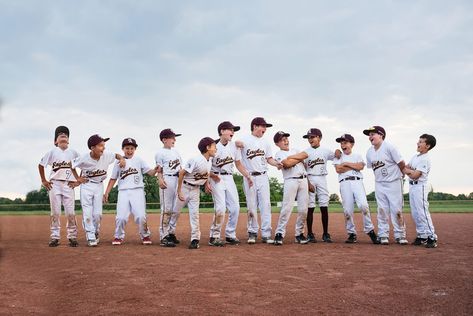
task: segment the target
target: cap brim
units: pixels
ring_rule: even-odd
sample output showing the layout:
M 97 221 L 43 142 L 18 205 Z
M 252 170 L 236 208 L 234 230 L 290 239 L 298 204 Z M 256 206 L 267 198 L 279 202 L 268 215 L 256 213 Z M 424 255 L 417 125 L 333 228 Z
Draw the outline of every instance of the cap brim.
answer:
M 175 134 L 174 137 L 178 137 L 183 135 L 182 134 Z
M 240 126 L 234 126 L 233 129 L 235 132 L 240 130 L 241 129 Z
M 343 138 L 336 138 L 336 142 L 338 143 L 342 143 L 340 142 L 347 140 Z
M 274 124 L 266 123 L 266 127 L 272 127 L 273 125 Z
M 109 138 L 103 138 L 103 141 L 106 142 L 111 139 Z

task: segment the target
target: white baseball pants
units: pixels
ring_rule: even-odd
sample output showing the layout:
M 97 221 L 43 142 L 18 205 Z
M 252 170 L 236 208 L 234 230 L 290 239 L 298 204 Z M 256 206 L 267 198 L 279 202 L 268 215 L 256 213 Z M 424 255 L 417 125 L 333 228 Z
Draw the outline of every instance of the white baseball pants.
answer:
M 329 203 L 329 193 L 327 183 L 326 176 L 322 176 L 308 175 L 309 182 L 315 187 L 315 192 L 309 192 L 309 201 L 308 208 L 316 208 L 316 196 L 317 196 L 319 207 L 328 207 Z
M 51 180 L 52 188 L 49 192 L 49 197 L 51 210 L 50 214 L 51 218 L 50 229 L 50 235 L 51 239 L 60 239 L 60 225 L 61 205 L 64 205 L 64 211 L 67 221 L 67 239 L 77 238 L 77 224 L 76 222 L 74 205 L 75 199 L 74 189 L 70 188 L 67 181 L 63 181 Z
M 138 224 L 139 232 L 141 239 L 151 236 L 147 225 L 146 210 L 146 202 L 143 188 L 134 188 L 136 189 L 119 190 L 118 194 L 117 207 L 115 238 L 124 239 L 125 235 L 125 227 L 128 221 L 131 212 L 133 214 L 135 223 Z
M 261 225 L 261 233 L 262 237 L 269 238 L 271 237 L 271 209 L 270 196 L 269 179 L 266 173 L 265 175 L 252 176 L 253 186 L 250 187 L 246 178 L 244 178 L 244 190 L 246 197 L 248 212 L 248 221 L 247 228 L 249 233 L 258 234 L 259 226 L 257 216 L 257 210 L 260 209 Z
M 161 240 L 170 234 L 175 234 L 175 230 L 180 213 L 174 211 L 176 210 L 177 192 L 178 177 L 174 176 L 164 175 L 164 179 L 167 185 L 166 189 L 159 188 L 161 213 L 160 220 L 160 238 Z
M 390 229 L 389 224 L 389 218 L 393 226 L 394 236 L 396 238 L 406 238 L 406 229 L 402 211 L 403 207 L 402 180 L 397 180 L 392 182 L 375 182 L 375 193 L 378 209 L 378 233 L 379 237 L 389 237 L 389 233 Z
M 429 210 L 428 194 L 429 192 L 426 184 L 418 183 L 419 184 L 410 185 L 409 192 L 409 197 L 411 210 L 411 214 L 416 225 L 417 237 L 424 238 L 431 238 L 437 240 L 437 236 L 435 233 L 435 228 L 434 228 Z
M 83 216 L 83 225 L 86 235 L 86 240 L 96 240 L 95 234 L 100 232 L 100 224 L 102 216 L 103 202 L 103 183 L 98 183 L 88 182 L 81 185 L 80 197 L 81 201 Z
M 210 184 L 211 186 L 215 212 L 213 217 L 213 221 L 210 230 L 210 237 L 216 238 L 220 238 L 222 225 L 225 220 L 225 213 L 228 208 L 229 216 L 225 231 L 225 237 L 236 238 L 236 230 L 240 209 L 238 192 L 232 175 L 219 175 L 221 181 L 217 182 L 211 179 L 210 180 Z
M 306 178 L 302 179 L 288 179 L 284 180 L 284 192 L 281 211 L 280 212 L 276 233 L 281 233 L 283 237 L 285 236 L 287 223 L 288 223 L 294 204 L 295 200 L 297 200 L 297 210 L 298 210 L 295 228 L 295 236 L 298 236 L 304 233 L 304 226 L 307 218 L 308 196 L 308 183 Z
M 181 188 L 184 201 L 181 201 L 178 197 L 176 200 L 175 212 L 180 213 L 183 207 L 188 206 L 189 212 L 189 217 L 191 229 L 191 240 L 200 240 L 201 231 L 200 233 L 199 215 L 200 193 L 200 186 L 191 186 L 184 183 Z
M 352 234 L 350 233 L 357 234 L 356 229 L 354 222 L 354 205 L 356 202 L 357 208 L 361 211 L 363 218 L 364 232 L 367 233 L 374 229 L 374 226 L 371 220 L 369 205 L 367 201 L 366 195 L 362 180 L 346 180 L 341 182 L 340 183 L 340 191 L 345 218 L 346 226 L 347 233 Z

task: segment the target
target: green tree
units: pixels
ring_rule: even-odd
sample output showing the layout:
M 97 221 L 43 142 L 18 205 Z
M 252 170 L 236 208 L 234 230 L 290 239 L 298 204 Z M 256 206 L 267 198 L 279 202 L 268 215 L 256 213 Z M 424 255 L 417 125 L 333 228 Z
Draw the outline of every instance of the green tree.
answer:
M 334 194 L 336 193 L 332 194 L 331 193 L 329 200 L 331 202 L 339 202 L 340 200 L 339 196 L 337 195 L 339 194 Z
M 49 200 L 48 193 L 45 187 L 42 186 L 38 192 L 38 190 L 34 190 L 27 193 L 25 201 L 26 204 L 42 204 L 49 203 Z
M 143 178 L 144 182 L 144 188 L 145 192 L 146 200 L 149 203 L 155 203 L 159 202 L 159 195 L 157 179 L 155 176 L 150 176 L 146 174 L 145 174 Z

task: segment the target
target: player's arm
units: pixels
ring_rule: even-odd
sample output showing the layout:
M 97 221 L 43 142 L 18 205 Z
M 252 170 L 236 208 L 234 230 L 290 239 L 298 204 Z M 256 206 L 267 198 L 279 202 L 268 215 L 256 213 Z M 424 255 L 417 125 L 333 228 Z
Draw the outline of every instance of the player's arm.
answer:
M 272 166 L 276 167 L 279 170 L 283 168 L 283 166 L 280 162 L 276 161 L 273 157 L 269 157 L 265 159 L 268 161 L 266 162 Z
M 242 160 L 237 160 L 235 163 L 235 165 L 237 169 L 247 180 L 250 187 L 253 185 L 253 182 L 249 173 L 244 166 L 241 161 Z
M 160 168 L 161 167 L 157 166 L 153 169 L 151 169 L 145 173 L 148 174 L 150 176 L 156 176 L 158 173 L 160 169 Z
M 363 170 L 365 165 L 363 162 L 355 162 L 357 163 L 349 162 L 345 162 L 340 166 L 346 167 L 346 168 L 354 170 L 359 171 Z M 349 171 L 348 169 L 347 171 Z
M 335 169 L 338 174 L 341 174 L 349 171 L 352 170 L 351 168 L 347 167 L 342 164 L 337 164 L 336 166 L 335 164 Z
M 300 153 L 289 156 L 285 159 L 280 162 L 284 165 L 282 166 L 287 169 L 292 167 L 308 158 L 308 154 L 305 152 L 300 152 Z
M 71 171 L 73 175 L 76 180 L 77 181 L 73 181 L 69 182 L 69 187 L 74 188 L 82 184 L 87 182 L 88 181 L 87 179 L 80 176 L 78 174 L 75 168 L 71 168 Z
M 179 172 L 178 182 L 177 191 L 178 198 L 182 201 L 184 201 L 184 198 L 182 194 L 182 185 L 185 174 L 187 173 L 185 169 L 181 169 Z
M 45 167 L 40 164 L 39 163 L 38 168 L 42 184 L 48 191 L 51 190 L 52 186 L 51 182 L 48 181 L 45 176 Z
M 117 181 L 117 179 L 113 179 L 111 178 L 108 183 L 107 187 L 103 196 L 103 201 L 104 203 L 108 203 L 108 201 L 109 195 L 112 189 Z
M 115 159 L 119 160 L 119 164 L 120 168 L 124 168 L 126 164 L 125 158 L 119 154 L 117 152 L 115 155 Z
M 405 172 L 403 172 L 406 166 L 405 162 L 403 161 L 405 160 L 402 160 L 397 164 L 401 172 L 403 173 Z
M 421 177 L 422 173 L 421 171 L 412 169 L 408 166 L 406 166 L 403 171 L 403 173 L 409 177 L 410 179 L 415 180 L 419 179 Z

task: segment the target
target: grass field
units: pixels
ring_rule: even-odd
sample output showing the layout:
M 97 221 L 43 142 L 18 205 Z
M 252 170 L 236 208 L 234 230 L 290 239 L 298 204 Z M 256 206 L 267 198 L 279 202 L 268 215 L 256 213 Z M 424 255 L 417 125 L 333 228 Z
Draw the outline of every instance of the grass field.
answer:
M 431 201 L 429 209 L 433 213 L 473 213 L 473 200 L 456 200 L 452 201 Z M 21 210 L 9 209 L 7 204 L 0 207 L 0 216 L 5 215 L 49 215 L 49 210 L 37 210 L 33 209 L 29 210 Z M 330 204 L 329 211 L 335 213 L 342 213 L 342 207 L 340 203 L 334 202 Z M 200 212 L 203 213 L 213 213 L 213 207 L 201 207 Z M 159 209 L 155 208 L 155 204 L 151 208 L 147 209 L 147 213 L 159 213 Z M 372 214 L 376 212 L 376 202 L 369 202 Z M 115 209 L 105 209 L 103 213 L 106 214 L 111 214 L 115 213 Z M 404 213 L 410 213 L 409 205 L 406 201 L 404 209 Z M 272 213 L 279 213 L 280 207 L 272 206 Z M 76 213 L 80 215 L 82 213 L 79 207 L 76 208 Z M 242 207 L 242 212 L 246 212 L 246 207 Z M 183 213 L 187 213 L 187 208 L 183 209 Z

